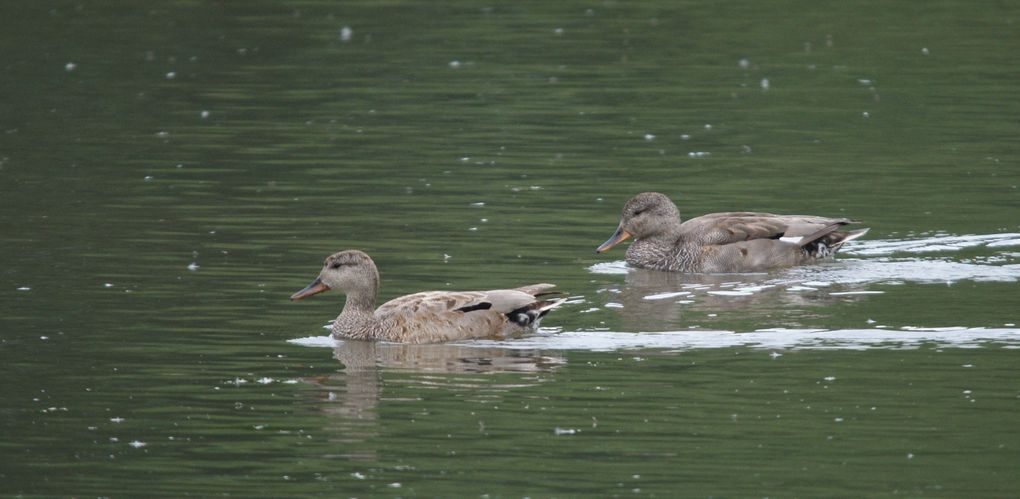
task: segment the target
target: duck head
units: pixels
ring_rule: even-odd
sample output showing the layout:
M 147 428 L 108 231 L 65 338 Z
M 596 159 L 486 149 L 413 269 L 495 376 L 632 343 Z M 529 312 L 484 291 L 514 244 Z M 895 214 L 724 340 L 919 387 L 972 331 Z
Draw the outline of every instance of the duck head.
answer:
M 643 239 L 670 232 L 679 224 L 680 218 L 679 211 L 673 202 L 664 194 L 653 192 L 645 192 L 637 195 L 630 199 L 624 206 L 620 223 L 613 235 L 596 249 L 596 253 L 602 253 L 630 238 Z
M 356 250 L 346 250 L 334 254 L 326 258 L 318 277 L 310 284 L 290 297 L 292 301 L 300 300 L 307 297 L 333 289 L 340 291 L 348 295 L 370 293 L 373 298 L 378 286 L 378 271 L 372 259 L 364 252 Z

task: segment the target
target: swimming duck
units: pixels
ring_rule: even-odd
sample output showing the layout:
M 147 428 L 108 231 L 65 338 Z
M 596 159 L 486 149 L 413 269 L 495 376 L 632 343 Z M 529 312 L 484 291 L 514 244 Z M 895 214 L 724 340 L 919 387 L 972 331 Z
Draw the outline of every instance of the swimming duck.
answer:
M 755 272 L 807 263 L 831 257 L 846 242 L 862 236 L 870 229 L 843 232 L 838 230 L 841 226 L 860 222 L 846 218 L 831 218 L 803 215 L 779 215 L 767 213 L 745 212 L 712 213 L 682 222 L 676 205 L 664 194 L 646 191 L 635 196 L 624 205 L 621 221 L 615 233 L 595 250 L 601 253 L 630 238 L 636 239 L 626 251 L 626 261 L 633 266 L 666 271 L 720 273 Z
M 293 302 L 334 288 L 346 294 L 346 305 L 331 326 L 332 336 L 339 339 L 375 340 L 406 343 L 430 343 L 477 338 L 500 338 L 523 332 L 537 329 L 540 320 L 552 309 L 562 303 L 564 299 L 541 299 L 558 293 L 549 292 L 553 284 L 535 284 L 514 289 L 457 292 L 445 291 L 429 291 L 398 297 L 375 308 L 379 283 L 379 275 L 375 263 L 366 253 L 356 250 L 344 250 L 326 258 L 319 276 L 310 284 L 290 297 Z

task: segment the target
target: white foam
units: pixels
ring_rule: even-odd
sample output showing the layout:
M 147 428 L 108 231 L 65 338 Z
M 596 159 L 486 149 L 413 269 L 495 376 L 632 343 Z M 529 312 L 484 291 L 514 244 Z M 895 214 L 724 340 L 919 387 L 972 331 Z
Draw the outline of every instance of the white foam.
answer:
M 992 345 L 1004 348 L 1020 348 L 1020 328 L 915 327 L 909 326 L 898 330 L 886 328 L 827 330 L 823 329 L 796 329 L 772 328 L 740 333 L 722 330 L 673 331 L 657 332 L 618 332 L 602 330 L 576 331 L 549 333 L 547 329 L 536 335 L 506 341 L 478 340 L 453 343 L 462 347 L 497 348 L 512 350 L 564 350 L 609 351 L 642 349 L 673 350 L 691 350 L 744 347 L 759 349 L 811 350 L 826 349 L 864 350 L 869 349 L 914 349 L 926 344 L 938 348 L 975 348 Z M 341 343 L 327 336 L 290 339 L 288 342 L 302 346 L 334 348 Z
M 842 253 L 852 255 L 870 256 L 887 255 L 900 252 L 913 253 L 954 252 L 963 249 L 983 246 L 994 247 L 1000 247 L 1020 245 L 1020 234 L 1014 233 L 1001 233 L 999 234 L 973 235 L 954 236 L 950 235 L 940 235 L 916 239 L 890 240 L 857 240 L 847 244 Z

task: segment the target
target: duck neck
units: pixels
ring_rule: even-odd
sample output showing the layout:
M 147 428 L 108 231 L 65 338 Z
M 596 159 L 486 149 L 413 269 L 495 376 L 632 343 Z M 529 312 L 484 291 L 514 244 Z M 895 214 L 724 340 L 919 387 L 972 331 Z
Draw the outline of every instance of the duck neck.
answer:
M 642 267 L 667 270 L 685 270 L 693 256 L 689 254 L 689 250 L 678 223 L 654 235 L 636 240 L 627 250 L 627 261 Z
M 376 339 L 378 331 L 378 321 L 374 318 L 374 313 L 378 281 L 376 279 L 372 286 L 357 290 L 353 290 L 346 293 L 346 301 L 343 310 L 334 322 L 332 329 L 335 335 L 356 339 Z

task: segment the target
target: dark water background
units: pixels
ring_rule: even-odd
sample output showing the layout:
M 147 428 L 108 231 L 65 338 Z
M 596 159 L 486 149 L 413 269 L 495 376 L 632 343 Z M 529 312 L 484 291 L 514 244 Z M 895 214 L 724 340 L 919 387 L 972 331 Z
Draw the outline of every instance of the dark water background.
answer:
M 0 7 L 0 344 L 4 402 L 0 410 L 0 492 L 16 495 L 159 496 L 573 496 L 1011 496 L 1019 488 L 1020 332 L 1020 141 L 1020 6 L 1011 2 L 518 2 L 503 5 L 468 2 L 40 2 L 13 2 Z M 622 249 L 599 257 L 591 251 L 614 230 L 623 201 L 645 189 L 668 193 L 688 215 L 739 209 L 859 217 L 872 231 L 832 264 L 755 276 L 681 276 L 626 269 Z M 382 300 L 425 289 L 485 289 L 549 280 L 570 293 L 572 301 L 548 317 L 540 336 L 502 343 L 420 346 L 343 344 L 325 349 L 323 325 L 339 311 L 339 295 L 290 304 L 286 298 L 314 276 L 324 255 L 352 246 L 373 254 L 382 272 Z

